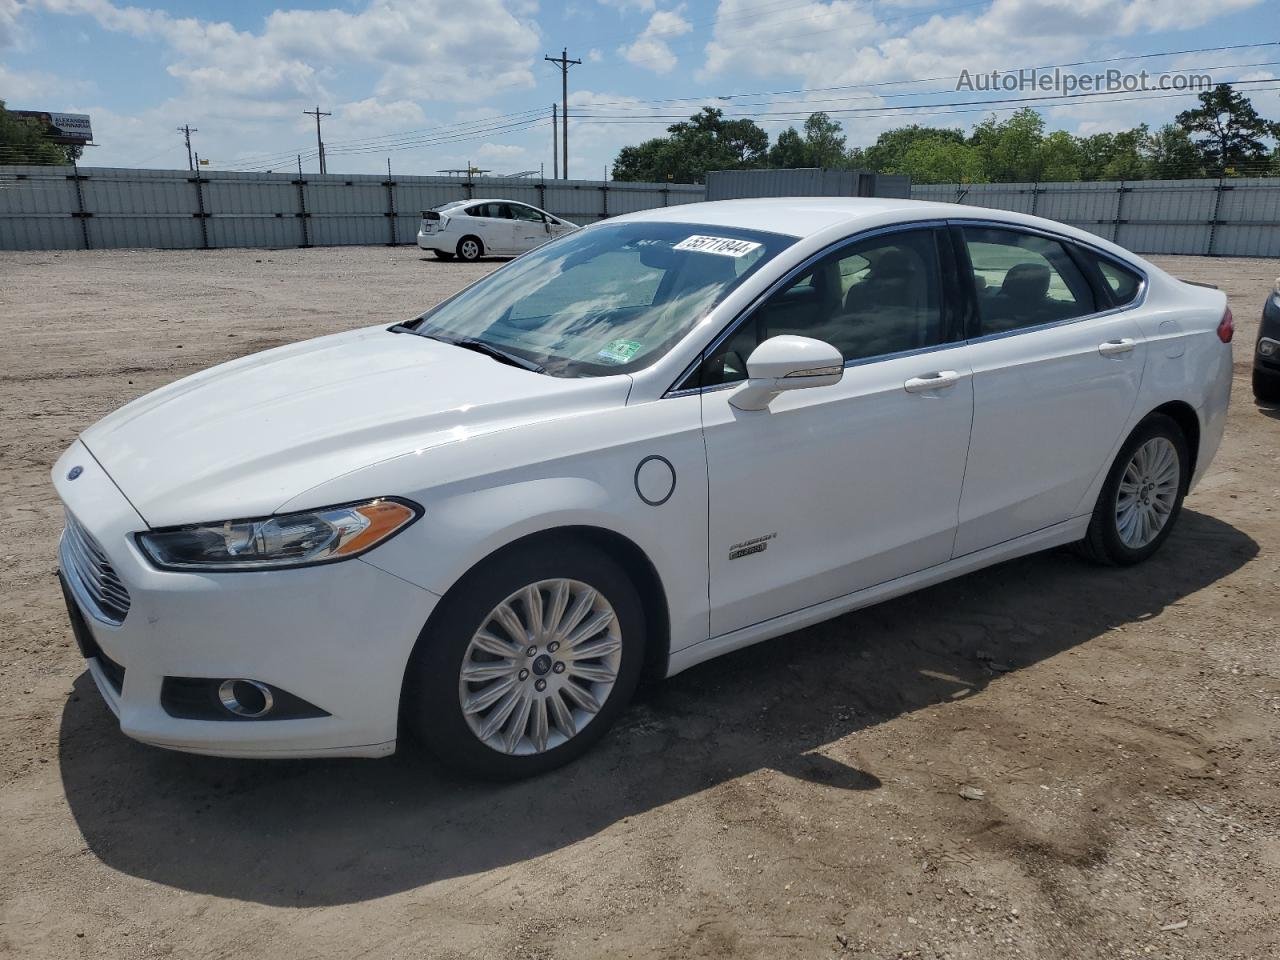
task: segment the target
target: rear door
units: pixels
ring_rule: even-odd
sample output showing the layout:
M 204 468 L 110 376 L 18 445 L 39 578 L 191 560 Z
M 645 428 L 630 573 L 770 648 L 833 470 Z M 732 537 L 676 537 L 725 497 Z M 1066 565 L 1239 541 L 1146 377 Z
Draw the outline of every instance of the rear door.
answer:
M 973 277 L 976 306 L 968 353 L 973 373 L 974 423 L 960 507 L 955 554 L 960 556 L 1046 528 L 1092 510 L 1093 504 L 1081 502 L 1099 473 L 1105 469 L 1136 402 L 1147 351 L 1141 329 L 1130 311 L 1113 309 L 1107 293 L 1087 276 L 1081 259 L 1070 241 L 1009 226 L 954 223 L 952 233 L 963 268 Z
M 507 204 L 496 202 L 490 202 L 473 205 L 467 208 L 468 215 L 473 218 L 472 227 L 483 243 L 486 253 L 499 254 L 508 254 L 513 252 L 515 247 L 514 224 Z

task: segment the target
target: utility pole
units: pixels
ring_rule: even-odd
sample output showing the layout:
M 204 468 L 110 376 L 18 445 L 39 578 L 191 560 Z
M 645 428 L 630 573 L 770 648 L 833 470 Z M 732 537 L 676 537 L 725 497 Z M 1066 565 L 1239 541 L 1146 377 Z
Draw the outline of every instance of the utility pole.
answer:
M 327 171 L 324 147 L 321 135 L 321 117 L 327 117 L 332 115 L 331 112 L 321 112 L 317 104 L 314 111 L 303 111 L 304 115 L 314 116 L 316 123 L 317 141 L 320 173 L 324 175 Z
M 562 105 L 561 112 L 562 134 L 561 139 L 563 178 L 568 180 L 568 121 L 567 98 L 567 78 L 569 66 L 582 64 L 582 60 L 570 60 L 567 56 L 567 48 L 563 48 L 561 58 L 554 58 L 549 55 L 544 56 L 544 60 L 558 65 L 562 73 Z
M 185 143 L 188 154 L 189 170 L 195 170 L 191 142 L 191 134 L 199 131 L 197 128 L 191 128 L 187 123 L 182 126 L 177 128 L 177 131 L 184 134 L 185 138 Z
M 559 155 L 557 105 L 553 103 L 552 108 L 553 157 L 553 179 L 559 179 Z

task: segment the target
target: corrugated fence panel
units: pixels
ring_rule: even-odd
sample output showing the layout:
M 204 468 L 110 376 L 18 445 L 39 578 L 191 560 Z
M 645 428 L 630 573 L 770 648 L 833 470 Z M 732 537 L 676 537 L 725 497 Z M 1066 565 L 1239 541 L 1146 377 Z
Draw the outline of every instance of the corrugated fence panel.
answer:
M 65 169 L 40 166 L 11 166 L 0 169 L 0 249 L 22 250 L 29 249 L 76 249 L 84 246 L 82 225 L 70 214 L 78 209 L 74 180 L 68 178 Z
M 298 215 L 300 208 L 299 189 L 292 176 L 273 174 L 225 174 L 203 182 L 205 208 L 209 215 L 207 226 L 209 245 L 213 247 L 281 247 L 301 245 L 304 241 L 303 224 Z
M 95 248 L 143 247 L 186 248 L 202 246 L 202 238 L 194 174 L 176 171 L 148 171 L 140 178 L 137 171 L 107 168 L 80 171 L 85 177 L 81 182 L 85 207 L 91 214 L 88 222 L 90 245 Z

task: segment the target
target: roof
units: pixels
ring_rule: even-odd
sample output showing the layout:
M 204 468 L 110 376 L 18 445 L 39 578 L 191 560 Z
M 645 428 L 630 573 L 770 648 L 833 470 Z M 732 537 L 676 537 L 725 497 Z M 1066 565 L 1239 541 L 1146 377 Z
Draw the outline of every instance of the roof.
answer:
M 651 209 L 626 216 L 627 220 L 652 220 L 757 229 L 799 237 L 806 237 L 834 226 L 879 216 L 899 214 L 905 219 L 952 216 L 960 209 L 972 217 L 974 208 L 940 203 L 892 198 L 819 197 L 767 197 L 703 202 Z

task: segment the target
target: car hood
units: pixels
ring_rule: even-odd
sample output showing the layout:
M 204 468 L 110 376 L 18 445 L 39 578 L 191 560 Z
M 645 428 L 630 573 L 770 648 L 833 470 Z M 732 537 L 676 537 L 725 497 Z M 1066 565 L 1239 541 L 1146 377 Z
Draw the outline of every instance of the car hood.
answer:
M 178 381 L 127 404 L 89 428 L 80 438 L 144 519 L 153 527 L 266 515 L 313 486 L 389 458 L 494 431 L 625 402 L 631 378 L 562 379 L 506 365 L 480 354 L 410 334 L 392 334 L 378 327 L 306 341 L 232 361 Z M 398 493 L 371 489 L 369 496 Z

